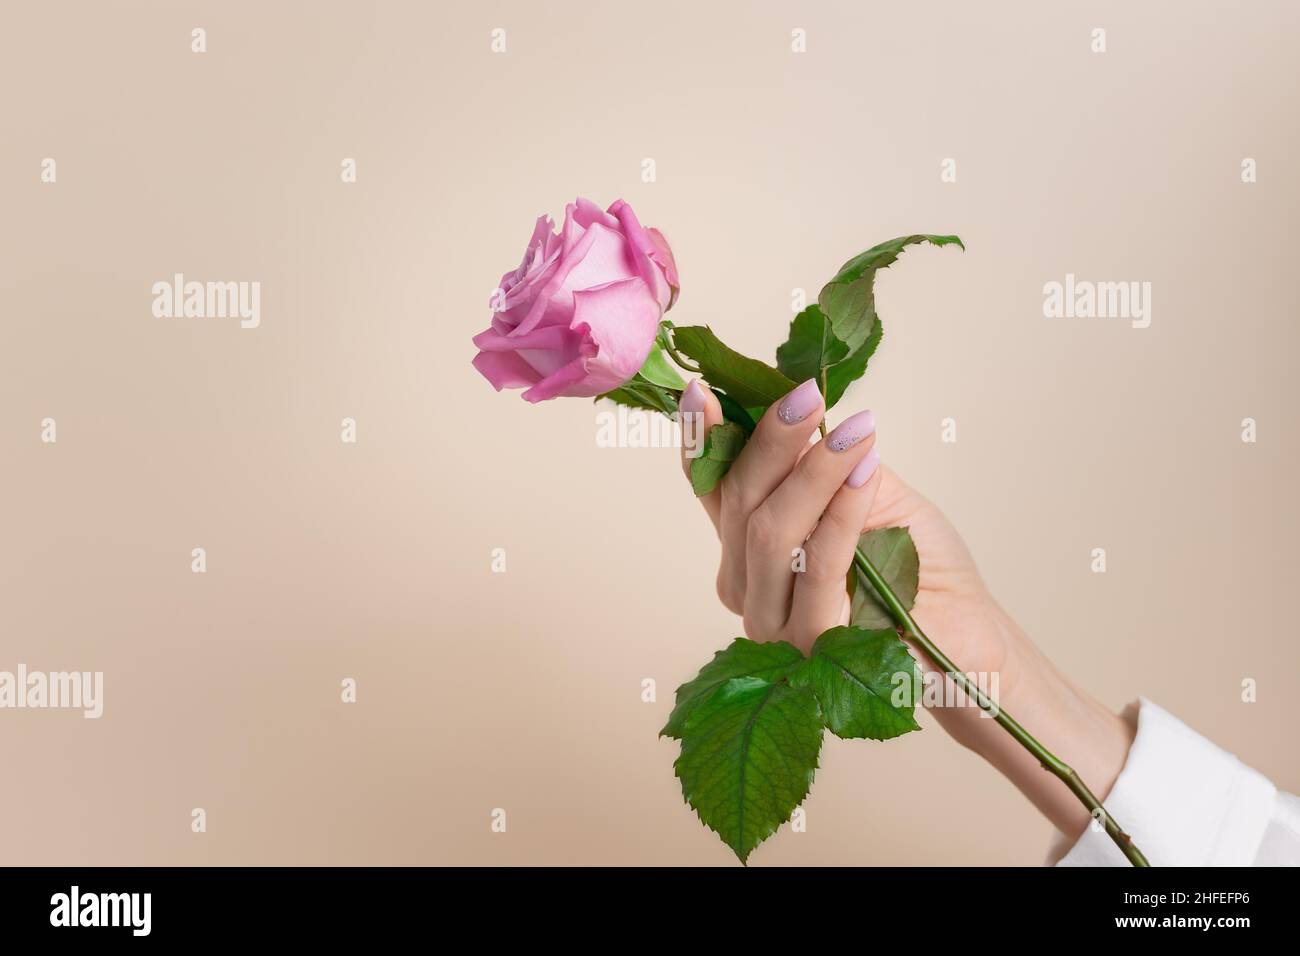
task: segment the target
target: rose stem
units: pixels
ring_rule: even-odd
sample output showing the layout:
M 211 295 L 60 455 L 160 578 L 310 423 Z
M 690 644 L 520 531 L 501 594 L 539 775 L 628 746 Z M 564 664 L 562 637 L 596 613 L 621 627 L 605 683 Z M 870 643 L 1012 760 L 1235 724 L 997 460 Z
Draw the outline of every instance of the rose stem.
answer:
M 1016 741 L 1036 758 L 1043 767 L 1061 780 L 1087 809 L 1094 820 L 1099 820 L 1112 840 L 1136 868 L 1150 865 L 1141 852 L 1074 770 L 1049 751 L 1023 728 L 1015 719 L 984 694 L 923 632 L 868 557 L 859 547 L 855 552 L 854 563 L 880 596 L 896 623 L 915 644 L 938 665 L 955 684 L 998 722 Z
M 826 366 L 822 366 L 819 373 L 820 385 L 820 389 L 824 402 L 827 390 L 827 375 Z M 824 416 L 819 423 L 820 438 L 825 439 L 827 435 L 827 426 Z

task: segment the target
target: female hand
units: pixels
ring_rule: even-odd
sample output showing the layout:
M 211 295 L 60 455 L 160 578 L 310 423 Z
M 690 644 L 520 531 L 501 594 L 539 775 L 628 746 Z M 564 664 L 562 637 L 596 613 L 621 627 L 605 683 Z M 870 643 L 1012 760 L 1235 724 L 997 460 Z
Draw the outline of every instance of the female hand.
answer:
M 717 528 L 723 551 L 716 585 L 722 604 L 743 617 L 745 634 L 756 641 L 787 640 L 807 653 L 818 634 L 847 620 L 848 605 L 845 581 L 858 539 L 880 486 L 873 414 L 865 411 L 846 420 L 822 441 L 808 445 L 823 417 L 823 403 L 815 381 L 809 380 L 767 410 L 738 459 L 712 493 L 699 498 Z M 717 399 L 697 382 L 690 383 L 680 404 L 684 413 L 703 412 L 702 436 L 722 418 Z M 683 466 L 689 471 L 691 460 L 683 448 Z
M 769 408 L 719 486 L 700 500 L 718 532 L 722 550 L 716 590 L 725 607 L 742 616 L 746 635 L 756 641 L 786 640 L 807 653 L 821 632 L 848 621 L 847 577 L 860 533 L 880 527 L 908 526 L 920 559 L 919 589 L 912 614 L 918 624 L 963 671 L 997 676 L 997 700 L 1045 745 L 1074 766 L 1103 800 L 1122 767 L 1133 735 L 1132 725 L 1099 705 L 1057 672 L 990 595 L 962 538 L 939 510 L 878 461 L 874 417 L 867 411 L 848 417 L 821 440 L 809 444 L 826 412 L 816 382 L 810 379 Z M 1078 833 L 1089 817 L 1068 792 L 976 706 L 934 707 L 935 717 L 956 740 L 979 753 L 1011 779 L 1062 831 Z M 681 397 L 681 413 L 703 415 L 699 438 L 724 419 L 717 398 L 698 382 L 692 382 Z M 929 680 L 936 674 L 935 664 L 916 651 Z M 683 449 L 683 465 L 689 474 L 689 449 Z M 802 571 L 796 557 L 803 548 Z
M 743 617 L 746 635 L 757 641 L 788 640 L 806 653 L 823 630 L 848 622 L 846 579 L 861 532 L 879 527 L 908 526 L 920 556 L 919 588 L 914 613 L 922 627 L 942 635 L 944 650 L 964 667 L 979 671 L 1001 671 L 1007 659 L 1006 645 L 987 620 L 994 606 L 965 545 L 941 512 L 878 462 L 874 416 L 868 411 L 852 415 L 821 440 L 810 444 L 826 411 L 816 383 L 810 379 L 767 410 L 741 454 L 713 492 L 699 499 L 716 527 L 723 548 L 716 586 L 723 605 Z M 684 414 L 703 412 L 701 435 L 723 419 L 717 399 L 698 382 L 690 383 L 680 403 Z M 803 570 L 795 571 L 798 548 L 803 548 Z M 684 449 L 683 465 L 689 474 L 691 460 Z

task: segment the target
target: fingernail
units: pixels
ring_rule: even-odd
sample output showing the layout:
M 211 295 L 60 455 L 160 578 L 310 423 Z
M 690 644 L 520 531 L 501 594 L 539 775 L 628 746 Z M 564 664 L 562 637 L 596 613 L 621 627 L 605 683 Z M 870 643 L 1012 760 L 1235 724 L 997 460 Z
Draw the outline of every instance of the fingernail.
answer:
M 873 413 L 868 410 L 856 414 L 847 419 L 834 429 L 826 438 L 827 447 L 833 452 L 841 452 L 849 449 L 874 433 L 875 429 L 875 422 Z
M 802 421 L 821 405 L 821 396 L 815 379 L 809 379 L 787 394 L 780 402 L 777 413 L 782 422 L 788 425 L 792 425 Z
M 706 404 L 706 397 L 704 391 L 697 380 L 693 379 L 684 391 L 679 402 L 679 411 L 684 414 L 697 414 L 704 411 Z
M 863 459 L 853 469 L 846 480 L 848 487 L 856 489 L 866 483 L 874 473 L 881 460 L 878 451 L 873 447 Z

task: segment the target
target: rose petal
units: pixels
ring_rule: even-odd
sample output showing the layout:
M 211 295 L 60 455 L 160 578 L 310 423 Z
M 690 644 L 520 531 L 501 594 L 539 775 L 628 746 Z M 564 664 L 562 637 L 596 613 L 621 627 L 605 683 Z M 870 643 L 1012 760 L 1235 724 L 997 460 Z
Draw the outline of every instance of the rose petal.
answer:
M 540 289 L 544 289 L 559 265 L 559 257 L 558 252 L 544 261 L 510 290 L 499 303 L 500 307 L 496 315 L 506 325 L 513 327 L 523 323 L 538 300 Z
M 587 374 L 588 357 L 584 355 L 577 358 L 522 394 L 524 400 L 535 403 L 559 397 L 577 394 L 572 390 L 575 384 L 586 378 Z
M 586 378 L 577 389 L 565 393 L 574 396 L 595 396 L 622 385 L 641 369 L 653 344 L 661 314 L 658 303 L 642 279 L 632 278 L 597 288 L 575 292 L 573 329 L 587 327 L 598 351 L 588 365 Z
M 563 253 L 558 263 L 540 287 L 533 286 L 535 296 L 525 317 L 517 323 L 518 330 L 524 334 L 542 325 L 552 323 L 558 309 L 568 326 L 572 314 L 565 311 L 572 308 L 573 290 L 589 288 L 638 276 L 627 241 L 617 230 L 595 222 L 580 238 L 572 248 Z
M 571 345 L 570 339 L 574 336 L 574 331 L 567 326 L 553 325 L 546 327 L 538 328 L 525 333 L 517 329 L 504 333 L 496 329 L 490 328 L 473 337 L 473 343 L 483 351 L 496 352 L 518 351 L 524 349 L 563 349 Z
M 566 216 L 571 214 L 575 221 L 585 229 L 597 223 L 613 229 L 617 226 L 617 219 L 611 214 L 601 210 L 598 205 L 582 197 L 578 197 L 575 202 L 566 207 Z
M 562 260 L 558 274 L 563 272 L 562 285 L 567 290 L 582 290 L 635 277 L 645 278 L 637 267 L 627 239 L 618 231 L 617 224 L 613 227 L 594 222 L 570 259 Z M 579 259 L 578 251 L 583 253 Z
M 553 226 L 549 216 L 544 215 L 539 217 L 535 224 L 534 231 L 527 245 L 521 262 L 517 269 L 503 276 L 500 286 L 502 292 L 508 292 L 526 276 L 544 254 L 546 237 L 552 234 Z
M 661 307 L 665 309 L 670 306 L 672 299 L 672 291 L 663 271 L 654 258 L 657 251 L 650 236 L 640 223 L 630 205 L 622 200 L 618 200 L 609 207 L 609 212 L 614 215 L 633 250 L 634 264 L 638 273 L 652 290 Z
M 654 247 L 651 257 L 663 270 L 667 281 L 672 291 L 671 299 L 667 308 L 671 308 L 676 301 L 680 290 L 680 282 L 674 256 L 666 239 L 658 229 L 651 227 L 646 230 Z
M 540 375 L 519 356 L 512 352 L 483 352 L 477 354 L 471 364 L 499 391 L 508 388 L 516 388 L 532 386 L 542 379 Z

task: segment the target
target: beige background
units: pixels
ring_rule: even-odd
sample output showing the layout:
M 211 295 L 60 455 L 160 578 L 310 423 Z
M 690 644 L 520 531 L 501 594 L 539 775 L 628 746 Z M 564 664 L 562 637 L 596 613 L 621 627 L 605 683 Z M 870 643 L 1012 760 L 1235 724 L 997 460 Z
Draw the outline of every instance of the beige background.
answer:
M 737 347 L 769 357 L 789 319 L 792 287 L 815 289 L 852 253 L 912 231 L 959 232 L 970 251 L 914 249 L 877 286 L 887 334 L 872 371 L 840 407 L 876 410 L 885 459 L 945 508 L 965 534 L 996 594 L 1061 667 L 1115 708 L 1146 694 L 1291 790 L 1300 788 L 1295 506 L 1297 117 L 1296 4 L 487 3 L 167 3 L 30 3 L 8 11 L 0 39 L 4 150 L 0 150 L 0 668 L 104 670 L 106 715 L 0 710 L 0 859 L 7 863 L 729 863 L 730 854 L 684 807 L 671 769 L 676 744 L 655 739 L 675 687 L 739 630 L 712 595 L 717 546 L 666 450 L 595 448 L 595 408 L 583 400 L 533 407 L 490 388 L 468 365 L 496 280 L 517 263 L 534 217 L 583 193 L 604 204 L 622 196 L 672 240 L 685 283 L 675 320 L 712 323 Z M 754 864 L 1041 863 L 1050 828 L 1014 790 L 925 718 L 925 732 L 885 745 L 828 741 L 802 835 L 782 830 Z M 1065 276 L 1153 282 L 1153 324 L 1042 318 L 1042 284 Z M 263 324 L 152 317 L 150 285 L 179 271 L 196 280 L 260 280 Z M 507 548 L 508 574 L 489 573 L 491 548 Z M 1110 572 L 1090 573 L 1091 548 L 1107 548 Z M 339 681 L 359 680 L 359 703 L 340 703 Z M 489 52 L 491 28 L 507 29 L 508 54 Z M 1240 183 L 1242 157 L 1258 160 L 1259 183 Z M 208 574 L 190 573 L 190 550 L 207 548 Z M 489 832 L 491 808 L 508 810 L 508 833 Z M 190 53 L 192 27 L 207 28 L 208 53 Z M 345 416 L 359 420 L 359 444 L 339 440 Z M 43 417 L 57 418 L 58 444 L 40 443 Z M 342 158 L 357 158 L 359 182 L 340 183 Z M 207 809 L 209 832 L 190 833 L 192 807 Z M 940 183 L 942 158 L 958 160 L 958 183 Z M 39 182 L 42 158 L 57 159 L 57 184 Z M 1258 444 L 1239 440 L 1244 416 L 1258 420 Z M 1089 52 L 1094 26 L 1107 29 L 1108 53 Z M 955 446 L 938 440 L 946 416 L 959 421 Z M 658 680 L 658 703 L 640 702 L 644 677 Z M 808 53 L 790 52 L 793 28 L 807 29 Z M 1258 703 L 1238 699 L 1246 677 L 1259 681 Z M 640 182 L 644 157 L 657 160 L 658 182 Z

